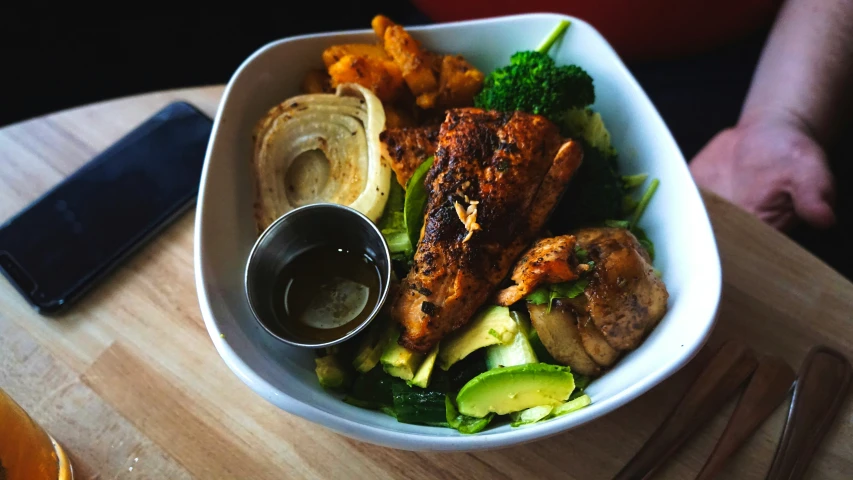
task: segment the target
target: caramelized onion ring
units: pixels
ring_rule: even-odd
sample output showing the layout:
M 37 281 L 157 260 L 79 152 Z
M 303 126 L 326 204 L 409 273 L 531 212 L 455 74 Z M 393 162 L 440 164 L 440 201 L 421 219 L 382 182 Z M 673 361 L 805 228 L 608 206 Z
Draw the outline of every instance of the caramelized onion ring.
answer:
M 258 123 L 253 134 L 254 150 L 252 165 L 255 182 L 255 218 L 259 233 L 285 213 L 297 207 L 318 202 L 336 203 L 352 207 L 376 222 L 381 215 L 388 197 L 391 175 L 391 170 L 387 162 L 381 158 L 379 136 L 385 125 L 384 109 L 379 99 L 366 88 L 355 84 L 341 84 L 335 94 L 310 94 L 295 96 L 273 108 Z

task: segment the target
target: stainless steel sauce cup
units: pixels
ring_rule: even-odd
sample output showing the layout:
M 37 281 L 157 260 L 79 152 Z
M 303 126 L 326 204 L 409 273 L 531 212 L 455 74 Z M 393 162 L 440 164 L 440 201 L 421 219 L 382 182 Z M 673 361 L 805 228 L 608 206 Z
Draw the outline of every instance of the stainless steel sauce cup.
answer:
M 265 330 L 281 341 L 294 346 L 316 348 L 326 347 L 340 343 L 354 336 L 371 322 L 381 310 L 388 294 L 391 276 L 391 263 L 388 245 L 376 225 L 368 218 L 356 210 L 342 205 L 327 203 L 318 203 L 297 208 L 281 216 L 262 232 L 250 253 L 245 272 L 244 287 L 251 309 L 256 319 Z M 276 278 L 287 264 L 305 251 L 323 245 L 329 245 L 363 252 L 371 258 L 379 273 L 379 291 L 371 312 L 363 322 L 339 338 L 329 341 L 314 343 L 309 339 L 297 338 L 280 325 L 273 308 L 274 294 L 273 290 Z

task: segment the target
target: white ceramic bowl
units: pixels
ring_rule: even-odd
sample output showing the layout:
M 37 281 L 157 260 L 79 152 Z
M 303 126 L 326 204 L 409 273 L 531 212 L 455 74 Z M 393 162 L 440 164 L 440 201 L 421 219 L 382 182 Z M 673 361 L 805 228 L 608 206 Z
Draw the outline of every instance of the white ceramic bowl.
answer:
M 269 108 L 296 94 L 306 69 L 322 66 L 321 51 L 333 44 L 375 41 L 371 30 L 300 36 L 273 42 L 258 50 L 239 67 L 227 86 L 217 114 L 203 170 L 195 228 L 195 276 L 202 315 L 216 349 L 233 372 L 254 391 L 278 407 L 353 438 L 390 447 L 414 450 L 469 450 L 504 447 L 550 436 L 587 423 L 629 402 L 676 372 L 701 348 L 713 328 L 721 289 L 721 272 L 717 249 L 705 208 L 676 143 L 655 108 L 606 40 L 590 25 L 578 19 L 552 14 L 532 14 L 411 28 L 412 33 L 428 50 L 461 54 L 485 73 L 507 63 L 512 52 L 535 48 L 560 19 L 570 19 L 573 25 L 551 52 L 559 64 L 578 63 L 594 78 L 597 99 L 594 108 L 602 114 L 619 152 L 623 173 L 647 172 L 662 182 L 641 223 L 657 246 L 656 266 L 661 270 L 670 293 L 669 312 L 640 348 L 623 358 L 614 369 L 590 385 L 591 406 L 553 420 L 520 428 L 493 427 L 476 435 L 461 435 L 451 429 L 403 424 L 384 414 L 351 406 L 323 391 L 315 378 L 313 352 L 284 345 L 269 336 L 253 319 L 242 286 L 242 273 L 256 235 L 252 217 L 252 194 L 248 164 L 251 153 L 251 129 Z

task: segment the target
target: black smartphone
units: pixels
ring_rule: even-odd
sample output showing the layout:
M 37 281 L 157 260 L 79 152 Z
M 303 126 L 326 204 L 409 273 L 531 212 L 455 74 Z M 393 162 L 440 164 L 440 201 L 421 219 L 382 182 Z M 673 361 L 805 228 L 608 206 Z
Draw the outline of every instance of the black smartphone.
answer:
M 78 299 L 123 260 L 195 203 L 205 154 L 212 127 L 212 119 L 185 101 L 168 105 L 16 215 L 0 226 L 0 270 L 37 311 L 44 314 L 54 313 Z

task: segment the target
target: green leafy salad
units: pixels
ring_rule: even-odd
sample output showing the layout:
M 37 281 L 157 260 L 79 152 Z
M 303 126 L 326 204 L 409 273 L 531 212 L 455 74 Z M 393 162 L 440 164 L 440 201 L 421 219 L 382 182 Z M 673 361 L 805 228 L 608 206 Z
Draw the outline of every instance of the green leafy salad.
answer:
M 388 316 L 380 317 L 354 339 L 336 347 L 320 351 L 316 360 L 316 372 L 321 384 L 351 405 L 383 412 L 400 422 L 452 428 L 463 434 L 473 434 L 501 421 L 518 427 L 558 417 L 589 405 L 592 399 L 584 392 L 592 378 L 577 373 L 564 362 L 558 362 L 543 342 L 546 332 L 534 328 L 526 306 L 533 304 L 549 314 L 556 300 L 576 300 L 588 288 L 595 265 L 592 253 L 576 246 L 573 253 L 582 273 L 574 280 L 542 286 L 526 294 L 520 303 L 509 306 L 485 305 L 466 325 L 445 338 L 428 353 L 412 352 L 399 345 L 400 327 Z M 655 248 L 638 223 L 659 184 L 645 175 L 620 175 L 617 154 L 601 116 L 590 108 L 596 98 L 592 77 L 578 65 L 559 66 L 547 53 L 570 25 L 563 21 L 538 49 L 514 53 L 508 65 L 489 73 L 474 101 L 477 108 L 502 111 L 520 111 L 542 115 L 558 125 L 562 135 L 582 143 L 584 159 L 546 227 L 549 235 L 562 235 L 581 227 L 615 227 L 629 230 L 653 260 Z M 384 213 L 378 224 L 391 250 L 396 278 L 403 278 L 410 269 L 423 226 L 428 193 L 423 182 L 434 161 L 430 156 L 415 171 L 404 189 L 393 180 Z

